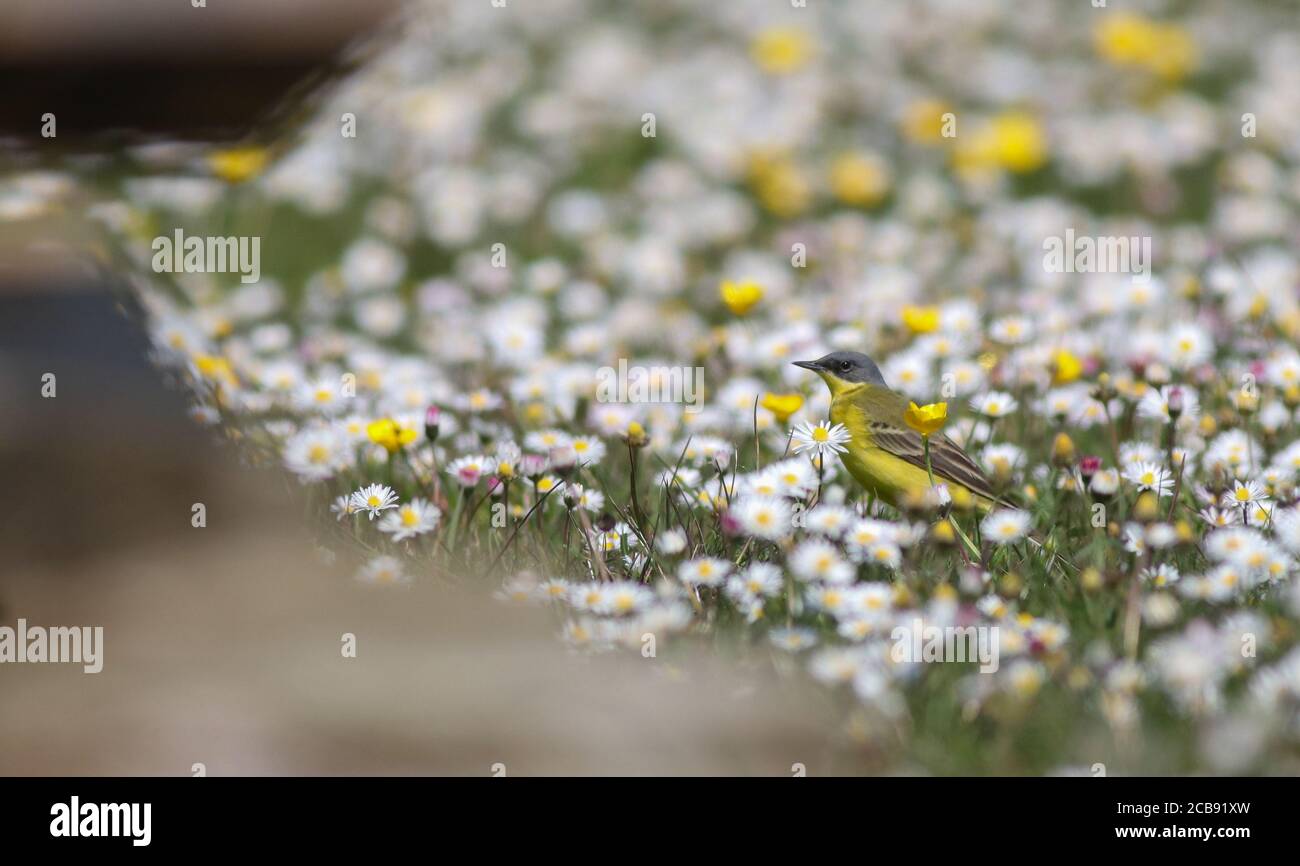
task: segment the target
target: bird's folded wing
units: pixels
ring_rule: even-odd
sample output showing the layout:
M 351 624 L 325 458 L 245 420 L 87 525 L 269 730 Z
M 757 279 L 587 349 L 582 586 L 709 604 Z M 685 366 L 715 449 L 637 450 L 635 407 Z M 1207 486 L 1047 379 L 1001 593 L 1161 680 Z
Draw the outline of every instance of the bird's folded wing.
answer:
M 944 480 L 958 483 L 977 495 L 998 503 L 999 498 L 980 469 L 962 449 L 944 435 L 930 436 L 930 468 L 937 480 Z M 881 422 L 868 422 L 873 444 L 889 453 L 921 468 L 926 469 L 924 443 L 920 433 Z

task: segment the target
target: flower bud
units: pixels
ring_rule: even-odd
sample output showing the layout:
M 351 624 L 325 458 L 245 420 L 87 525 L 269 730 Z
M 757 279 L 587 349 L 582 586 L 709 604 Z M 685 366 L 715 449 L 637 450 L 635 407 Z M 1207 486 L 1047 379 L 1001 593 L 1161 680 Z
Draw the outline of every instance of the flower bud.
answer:
M 1155 493 L 1148 490 L 1139 495 L 1133 510 L 1133 517 L 1140 522 L 1147 523 L 1155 521 L 1159 518 L 1159 502 Z
M 1073 464 L 1076 458 L 1076 451 L 1074 443 L 1068 434 L 1064 431 L 1057 433 L 1053 441 L 1051 452 L 1052 464 L 1059 468 L 1064 468 Z
M 1258 394 L 1254 389 L 1243 387 L 1236 392 L 1234 400 L 1238 413 L 1243 417 L 1247 417 L 1254 414 L 1258 410 L 1259 402 Z
M 1093 398 L 1105 403 L 1114 398 L 1117 392 L 1111 377 L 1108 373 L 1103 372 L 1098 376 L 1096 386 L 1090 391 Z
M 1181 387 L 1175 386 L 1169 390 L 1167 402 L 1168 412 L 1172 421 L 1176 421 L 1181 415 L 1185 409 L 1186 401 L 1184 392 Z
M 550 449 L 548 462 L 551 469 L 562 478 L 568 478 L 576 468 L 577 454 L 571 447 L 558 447 Z
M 548 462 L 547 458 L 541 455 L 531 454 L 525 454 L 520 461 L 520 467 L 522 474 L 530 479 L 535 480 L 544 474 L 547 470 L 548 466 Z
M 949 492 L 953 510 L 960 512 L 965 513 L 975 510 L 976 505 L 975 499 L 967 489 L 963 487 L 952 487 Z
M 942 546 L 953 546 L 956 542 L 956 535 L 954 529 L 949 521 L 944 520 L 936 522 L 931 526 L 930 533 L 931 540 L 934 544 Z
M 566 484 L 563 491 L 562 497 L 564 505 L 570 509 L 577 507 L 582 498 L 583 491 L 580 485 L 574 484 Z
M 998 593 L 1005 598 L 1014 598 L 1018 596 L 1023 588 L 1023 581 L 1017 573 L 1013 572 L 1009 572 L 1000 578 L 998 585 Z
M 439 434 L 441 410 L 435 405 L 430 405 L 426 410 L 424 424 L 424 430 L 427 440 L 432 443 L 436 440 Z

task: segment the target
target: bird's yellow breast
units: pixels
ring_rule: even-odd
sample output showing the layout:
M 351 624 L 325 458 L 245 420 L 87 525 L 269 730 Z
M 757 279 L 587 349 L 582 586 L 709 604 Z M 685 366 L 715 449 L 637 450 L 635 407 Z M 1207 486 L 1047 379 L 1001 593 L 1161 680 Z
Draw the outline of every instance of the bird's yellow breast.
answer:
M 929 486 L 929 478 L 924 470 L 874 445 L 864 412 L 852 400 L 858 389 L 844 389 L 832 401 L 830 416 L 832 422 L 845 425 L 851 435 L 847 453 L 840 455 L 845 467 L 864 488 L 889 504 L 897 506 L 902 498 L 909 492 L 924 492 Z

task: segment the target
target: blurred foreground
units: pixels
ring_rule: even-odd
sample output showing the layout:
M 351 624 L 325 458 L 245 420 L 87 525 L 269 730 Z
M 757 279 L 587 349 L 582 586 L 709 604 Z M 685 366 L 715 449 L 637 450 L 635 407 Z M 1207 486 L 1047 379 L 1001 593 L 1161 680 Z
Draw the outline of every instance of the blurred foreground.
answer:
M 14 504 L 0 532 L 0 625 L 103 625 L 105 669 L 92 676 L 69 664 L 0 665 L 0 774 L 188 775 L 201 762 L 209 774 L 490 774 L 499 762 L 509 774 L 788 774 L 793 762 L 826 771 L 826 728 L 807 702 L 778 688 L 744 688 L 747 680 L 701 654 L 698 667 L 686 673 L 638 655 L 583 658 L 562 650 L 540 611 L 513 609 L 420 580 L 408 591 L 373 591 L 319 562 L 274 475 L 242 469 L 185 418 L 179 394 L 164 390 L 144 359 L 144 344 L 103 294 L 26 295 L 0 291 L 0 396 L 7 407 L 0 466 Z M 58 375 L 57 397 L 41 399 L 39 376 L 49 370 Z M 207 505 L 208 527 L 189 526 L 193 502 Z M 341 657 L 343 633 L 357 636 L 357 658 Z

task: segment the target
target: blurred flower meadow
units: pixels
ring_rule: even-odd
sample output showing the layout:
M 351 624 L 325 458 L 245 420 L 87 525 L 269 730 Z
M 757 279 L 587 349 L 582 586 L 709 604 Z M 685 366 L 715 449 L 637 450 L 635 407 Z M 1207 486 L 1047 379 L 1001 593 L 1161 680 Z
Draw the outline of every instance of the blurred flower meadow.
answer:
M 397 37 L 384 40 L 288 137 L 220 149 L 168 142 L 130 148 L 106 165 L 11 177 L 0 189 L 6 219 L 77 200 L 105 231 L 105 252 L 145 312 L 159 367 L 193 393 L 194 414 L 249 458 L 290 478 L 321 547 L 381 593 L 422 581 L 470 587 L 546 611 L 574 651 L 640 654 L 686 675 L 699 655 L 722 652 L 820 682 L 840 741 L 883 773 L 1083 773 L 1300 772 L 1300 508 L 1296 508 L 1300 452 L 1300 37 L 1293 8 L 1266 2 L 872 2 L 535 0 L 507 2 L 413 3 Z M 980 464 L 1006 503 L 983 515 L 959 497 L 918 497 L 895 508 L 870 498 L 841 465 L 844 432 L 830 423 L 827 387 L 791 362 L 858 350 Z M 909 664 L 891 654 L 895 627 L 913 624 L 999 627 L 1001 664 Z M 260 237 L 260 274 L 157 272 L 155 238 L 186 235 Z M 1146 274 L 1047 265 L 1051 238 L 1150 238 Z M 603 400 L 598 378 L 621 362 L 644 371 L 699 373 L 699 403 Z

